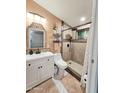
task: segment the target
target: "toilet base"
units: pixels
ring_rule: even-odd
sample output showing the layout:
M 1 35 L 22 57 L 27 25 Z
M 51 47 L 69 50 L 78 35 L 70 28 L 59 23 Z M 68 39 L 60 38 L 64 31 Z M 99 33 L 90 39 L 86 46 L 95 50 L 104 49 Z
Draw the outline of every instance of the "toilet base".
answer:
M 54 74 L 54 78 L 60 80 L 63 78 L 64 78 L 64 74 L 65 70 L 60 68 L 59 69 L 58 73 L 56 73 Z

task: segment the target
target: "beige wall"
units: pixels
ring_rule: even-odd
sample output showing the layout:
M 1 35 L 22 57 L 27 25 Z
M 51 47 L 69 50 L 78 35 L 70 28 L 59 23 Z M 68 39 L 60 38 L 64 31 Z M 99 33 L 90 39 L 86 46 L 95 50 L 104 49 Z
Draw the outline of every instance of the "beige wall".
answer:
M 46 41 L 45 39 L 46 48 L 51 48 L 49 49 L 53 50 L 53 29 L 52 31 L 53 26 L 55 26 L 56 25 L 59 29 L 61 26 L 61 20 L 56 17 L 48 11 L 42 7 L 40 6 L 32 0 L 27 0 L 26 3 L 26 11 L 28 12 L 32 12 L 40 15 L 47 19 L 47 23 L 46 24 L 42 24 L 44 28 L 46 31 Z M 26 20 L 26 28 L 28 28 L 29 24 L 29 20 Z M 28 46 L 25 47 L 28 48 Z
M 66 61 L 71 60 L 71 53 L 70 42 L 66 41 L 67 42 L 63 42 L 62 46 L 63 44 L 62 51 L 62 55 L 64 60 Z M 67 47 L 67 44 L 69 44 L 69 47 Z
M 78 42 L 74 42 L 72 43 L 71 44 L 71 59 L 76 62 L 82 65 L 84 64 L 85 51 L 86 47 L 86 43 L 78 43 L 80 42 L 76 43 Z
M 80 64 L 83 65 L 84 63 L 85 52 L 86 46 L 87 43 L 77 42 L 71 42 L 71 43 L 67 41 L 65 42 L 63 42 L 63 53 L 62 51 L 63 55 L 63 59 L 66 61 L 70 61 L 69 60 L 75 61 L 75 62 Z M 69 44 L 69 47 L 67 47 L 67 44 Z

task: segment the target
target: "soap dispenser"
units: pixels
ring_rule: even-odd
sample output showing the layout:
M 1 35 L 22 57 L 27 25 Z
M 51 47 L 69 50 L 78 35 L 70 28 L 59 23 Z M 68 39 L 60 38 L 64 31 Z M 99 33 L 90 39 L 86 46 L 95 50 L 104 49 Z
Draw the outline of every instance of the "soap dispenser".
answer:
M 33 53 L 32 49 L 31 51 L 30 49 L 29 54 L 32 55 Z

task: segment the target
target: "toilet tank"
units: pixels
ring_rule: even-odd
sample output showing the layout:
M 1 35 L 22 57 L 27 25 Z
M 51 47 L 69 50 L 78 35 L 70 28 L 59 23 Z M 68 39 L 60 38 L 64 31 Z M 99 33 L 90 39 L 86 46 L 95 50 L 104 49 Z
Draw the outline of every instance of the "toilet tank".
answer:
M 54 55 L 54 60 L 55 62 L 59 60 L 62 60 L 61 53 L 57 53 L 55 54 Z

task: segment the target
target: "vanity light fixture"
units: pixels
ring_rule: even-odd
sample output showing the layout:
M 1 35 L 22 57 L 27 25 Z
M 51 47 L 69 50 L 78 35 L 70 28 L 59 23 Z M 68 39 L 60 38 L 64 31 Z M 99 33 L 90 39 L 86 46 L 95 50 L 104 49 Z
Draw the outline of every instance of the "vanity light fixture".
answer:
M 41 17 L 37 15 L 34 15 L 34 22 L 39 23 L 40 23 L 40 19 Z
M 47 20 L 43 17 L 37 14 L 31 12 L 27 12 L 27 17 L 29 21 L 30 19 L 30 22 L 34 22 L 37 23 L 42 24 L 46 23 Z
M 27 16 L 28 18 L 33 20 L 33 16 L 35 16 L 31 13 L 27 13 Z

